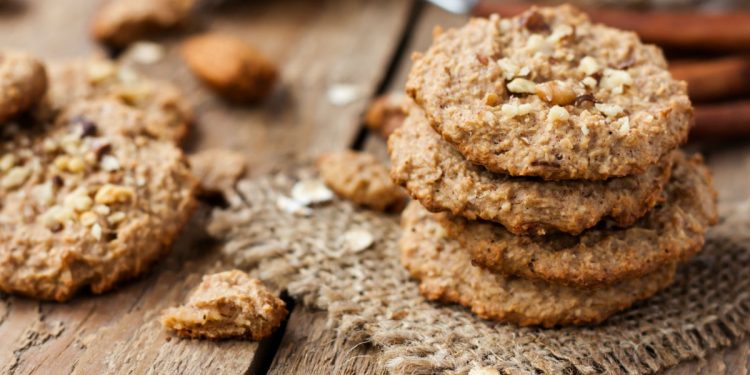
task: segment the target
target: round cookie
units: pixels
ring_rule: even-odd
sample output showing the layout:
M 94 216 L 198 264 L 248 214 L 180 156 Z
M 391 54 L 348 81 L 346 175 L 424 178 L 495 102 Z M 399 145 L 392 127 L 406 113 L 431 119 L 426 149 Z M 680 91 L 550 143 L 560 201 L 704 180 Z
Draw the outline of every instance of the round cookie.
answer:
M 632 227 L 623 229 L 612 228 L 605 222 L 576 236 L 557 234 L 541 237 L 515 236 L 499 225 L 486 222 L 472 222 L 440 213 L 437 218 L 451 236 L 455 237 L 470 255 L 474 264 L 498 273 L 538 279 L 582 287 L 613 283 L 642 276 L 672 263 L 686 260 L 702 249 L 706 228 L 717 221 L 716 194 L 711 185 L 711 177 L 700 156 L 686 157 L 682 152 L 676 153 L 672 176 L 664 191 L 665 199 Z
M 671 283 L 676 269 L 674 264 L 667 265 L 643 277 L 598 289 L 588 290 L 553 284 L 542 281 L 497 275 L 478 267 L 473 266 L 467 252 L 454 240 L 448 238 L 434 216 L 413 201 L 402 214 L 403 235 L 400 242 L 403 264 L 413 277 L 420 281 L 419 292 L 429 300 L 460 304 L 471 309 L 473 313 L 482 318 L 514 323 L 522 326 L 537 325 L 545 326 L 595 324 L 641 300 L 648 298 Z
M 597 180 L 640 173 L 686 139 L 692 120 L 692 109 L 684 82 L 672 79 L 661 51 L 655 46 L 642 44 L 636 34 L 590 23 L 587 17 L 570 6 L 552 8 L 532 8 L 518 17 L 504 20 L 494 15 L 488 19 L 474 19 L 464 27 L 436 34 L 433 44 L 425 54 L 416 54 L 406 87 L 407 91 L 425 110 L 433 127 L 447 140 L 454 144 L 467 159 L 492 171 L 517 176 L 537 176 L 552 180 L 567 179 Z
M 47 88 L 47 77 L 45 68 L 41 61 L 25 53 L 5 51 L 0 53 L 0 124 L 35 105 L 43 98 Z
M 473 220 L 482 219 L 500 223 L 509 231 L 515 234 L 532 234 L 539 235 L 559 231 L 576 234 L 595 225 L 604 217 L 609 217 L 619 226 L 628 227 L 655 205 L 671 172 L 672 158 L 667 156 L 641 174 L 602 181 L 571 180 L 565 181 L 545 181 L 537 178 L 515 177 L 492 173 L 467 161 L 448 143 L 435 133 L 428 123 L 422 110 L 412 105 L 405 123 L 389 139 L 389 152 L 391 156 L 391 177 L 397 183 L 405 187 L 414 199 L 433 212 L 444 211 Z
M 10 125 L 3 128 L 0 147 L 0 291 L 22 294 L 40 299 L 63 301 L 72 297 L 77 290 L 87 287 L 95 293 L 104 292 L 121 280 L 139 275 L 148 269 L 149 265 L 167 252 L 181 227 L 187 222 L 194 206 L 193 192 L 195 183 L 181 151 L 170 142 L 153 139 L 135 131 L 144 120 L 140 112 L 115 102 L 102 102 L 100 111 L 89 110 L 82 113 L 70 110 L 62 114 L 57 124 L 26 124 L 22 127 Z
M 142 111 L 146 130 L 150 135 L 178 143 L 185 137 L 192 115 L 190 107 L 177 88 L 168 83 L 149 79 L 128 68 L 105 59 L 93 58 L 95 59 L 69 61 L 49 64 L 50 87 L 48 94 L 48 101 L 53 110 L 58 111 L 75 102 L 100 98 L 115 99 L 124 104 Z

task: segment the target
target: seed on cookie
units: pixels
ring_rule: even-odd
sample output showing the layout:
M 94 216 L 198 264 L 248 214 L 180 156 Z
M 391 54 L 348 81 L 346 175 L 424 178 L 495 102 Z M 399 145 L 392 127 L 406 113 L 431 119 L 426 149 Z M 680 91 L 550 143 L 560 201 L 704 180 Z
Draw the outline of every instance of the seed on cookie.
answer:
M 254 102 L 265 98 L 273 91 L 278 75 L 278 70 L 275 64 L 254 48 L 242 40 L 233 36 L 213 33 L 192 37 L 183 43 L 181 50 L 183 58 L 193 73 L 202 81 L 226 99 L 238 102 Z

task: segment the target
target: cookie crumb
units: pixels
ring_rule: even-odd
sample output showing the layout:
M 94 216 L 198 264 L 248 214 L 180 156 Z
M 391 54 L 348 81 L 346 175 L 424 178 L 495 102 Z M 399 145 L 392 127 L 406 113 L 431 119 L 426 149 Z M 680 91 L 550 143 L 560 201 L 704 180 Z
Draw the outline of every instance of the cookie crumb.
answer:
M 356 253 L 363 251 L 369 248 L 373 245 L 375 239 L 373 235 L 369 231 L 362 229 L 353 229 L 344 233 L 342 239 L 343 244 L 347 250 Z
M 252 278 L 244 272 L 237 270 L 232 270 L 203 276 L 201 283 L 191 294 L 185 305 L 165 310 L 161 318 L 162 325 L 180 337 L 217 339 L 232 338 L 242 338 L 258 341 L 271 335 L 286 317 L 288 313 L 284 301 L 269 291 L 260 280 Z
M 228 100 L 242 103 L 257 102 L 267 97 L 272 93 L 279 75 L 278 69 L 274 63 L 255 48 L 237 37 L 224 34 L 211 33 L 193 37 L 184 42 L 181 48 L 182 56 L 192 72 L 203 82 L 221 96 Z
M 405 118 L 405 114 L 403 108 L 408 101 L 407 97 L 401 93 L 389 93 L 381 96 L 375 99 L 370 105 L 365 115 L 364 120 L 367 127 L 387 139 L 394 130 L 401 126 Z
M 94 18 L 91 28 L 93 38 L 105 44 L 115 47 L 122 48 L 136 41 L 155 35 L 163 31 L 176 28 L 186 23 L 197 1 L 193 0 L 110 0 L 99 9 Z
M 407 197 L 405 192 L 391 181 L 387 168 L 377 161 L 375 157 L 370 154 L 352 151 L 325 154 L 318 159 L 317 166 L 321 177 L 327 186 L 343 198 L 378 211 L 400 211 L 404 206 Z
M 360 98 L 361 94 L 361 90 L 357 86 L 349 84 L 334 84 L 329 87 L 327 91 L 327 96 L 330 103 L 336 106 L 344 106 L 349 104 L 355 101 Z

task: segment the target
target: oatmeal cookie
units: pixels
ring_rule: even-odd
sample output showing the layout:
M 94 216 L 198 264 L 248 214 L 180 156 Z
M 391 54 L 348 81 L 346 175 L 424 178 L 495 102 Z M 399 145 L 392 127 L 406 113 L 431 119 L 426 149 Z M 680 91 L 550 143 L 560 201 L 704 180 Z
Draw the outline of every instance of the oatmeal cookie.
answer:
M 469 255 L 456 241 L 446 236 L 442 227 L 431 214 L 415 202 L 411 202 L 402 215 L 403 236 L 400 241 L 403 264 L 413 277 L 420 281 L 419 290 L 427 299 L 447 303 L 457 303 L 471 309 L 473 313 L 482 318 L 514 323 L 522 326 L 537 325 L 548 327 L 559 325 L 577 325 L 598 323 L 638 301 L 648 298 L 671 283 L 676 269 L 674 264 L 666 265 L 643 277 L 625 281 L 599 289 L 588 290 L 553 284 L 542 281 L 496 275 L 487 270 L 472 265 Z
M 662 52 L 655 46 L 642 44 L 636 34 L 590 23 L 588 17 L 568 5 L 554 8 L 533 8 L 514 18 L 504 20 L 494 15 L 488 19 L 473 19 L 466 26 L 437 34 L 431 47 L 423 54 L 416 54 L 406 87 L 408 92 L 425 110 L 433 127 L 447 140 L 454 144 L 467 159 L 492 171 L 517 176 L 537 176 L 552 180 L 567 179 L 597 180 L 640 173 L 686 139 L 692 120 L 692 109 L 685 82 L 675 80 L 670 76 Z
M 254 48 L 242 40 L 233 36 L 213 33 L 193 37 L 184 42 L 181 49 L 183 58 L 193 73 L 203 82 L 223 97 L 231 101 L 240 102 L 256 102 L 270 95 L 278 78 L 278 70 L 275 64 Z
M 49 64 L 50 88 L 47 96 L 49 104 L 54 111 L 58 111 L 75 102 L 88 99 L 103 98 L 116 99 L 126 105 L 142 110 L 147 133 L 159 138 L 179 142 L 185 137 L 192 118 L 192 110 L 178 89 L 169 83 L 146 78 L 128 67 L 121 66 L 112 61 L 99 58 L 93 58 L 86 60 L 76 60 Z
M 614 283 L 626 279 L 636 278 L 660 268 L 666 264 L 683 261 L 702 249 L 706 228 L 717 222 L 716 193 L 712 187 L 710 175 L 699 156 L 687 157 L 680 152 L 676 158 L 671 179 L 664 191 L 665 199 L 632 227 L 623 229 L 613 228 L 605 222 L 576 236 L 557 234 L 541 237 L 517 236 L 510 233 L 501 226 L 485 222 L 471 222 L 442 213 L 437 217 L 450 235 L 456 238 L 470 255 L 474 263 L 498 273 L 539 279 L 583 287 Z
M 47 89 L 47 78 L 45 66 L 36 58 L 25 53 L 6 51 L 0 53 L 0 124 L 37 104 L 43 97 Z
M 398 186 L 393 183 L 389 177 L 387 168 L 380 163 L 374 156 L 366 153 L 351 151 L 326 154 L 317 159 L 317 167 L 321 177 L 327 186 L 338 195 L 355 203 L 380 211 L 398 211 L 402 209 L 407 199 L 406 193 Z
M 169 142 L 154 139 L 137 133 L 138 123 L 145 121 L 138 111 L 111 100 L 99 112 L 91 109 L 79 112 L 73 107 L 61 115 L 57 124 L 27 124 L 3 127 L 0 140 L 0 290 L 46 300 L 64 301 L 70 298 L 80 289 L 89 288 L 95 293 L 101 293 L 113 287 L 118 281 L 136 276 L 147 270 L 150 264 L 167 252 L 179 231 L 189 218 L 194 206 L 193 191 L 195 184 L 182 152 Z
M 110 0 L 97 11 L 91 26 L 91 32 L 94 39 L 111 46 L 121 48 L 131 43 L 156 34 L 162 31 L 178 27 L 186 23 L 197 1 L 193 0 Z
M 421 109 L 411 105 L 406 123 L 389 138 L 389 152 L 391 156 L 391 175 L 393 180 L 407 189 L 413 198 L 418 200 L 430 211 L 447 211 L 471 220 L 483 219 L 499 223 L 512 233 L 541 235 L 558 231 L 576 234 L 595 225 L 604 217 L 609 217 L 619 226 L 630 226 L 655 205 L 671 173 L 672 156 L 665 156 L 658 164 L 651 166 L 642 174 L 599 181 L 572 180 L 564 181 L 545 181 L 537 178 L 515 177 L 493 173 L 469 162 L 430 127 Z
M 162 324 L 168 329 L 173 331 L 180 337 L 218 339 L 229 338 L 246 338 L 257 341 L 270 336 L 286 317 L 287 313 L 284 301 L 273 294 L 259 281 L 238 270 L 232 270 L 204 276 L 201 283 L 191 294 L 186 305 L 165 310 L 161 318 Z

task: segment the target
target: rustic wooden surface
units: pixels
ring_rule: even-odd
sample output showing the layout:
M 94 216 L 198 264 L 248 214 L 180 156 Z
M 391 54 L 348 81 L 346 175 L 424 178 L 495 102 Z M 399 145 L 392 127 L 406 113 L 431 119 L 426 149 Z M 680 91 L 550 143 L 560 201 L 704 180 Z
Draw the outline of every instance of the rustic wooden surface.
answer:
M 229 2 L 201 13 L 199 20 L 188 29 L 160 41 L 167 51 L 164 59 L 155 65 L 139 66 L 125 55 L 123 59 L 149 74 L 176 82 L 195 105 L 197 120 L 185 148 L 190 152 L 213 147 L 233 148 L 247 155 L 253 175 L 323 151 L 358 146 L 385 158 L 384 140 L 362 131 L 360 117 L 369 99 L 378 93 L 400 90 L 410 65 L 410 51 L 424 49 L 430 42 L 434 25 L 453 26 L 465 22 L 466 17 L 449 14 L 434 7 L 411 1 L 308 1 L 299 0 L 266 2 Z M 215 342 L 173 339 L 161 330 L 156 320 L 161 309 L 179 303 L 204 272 L 223 267 L 215 261 L 217 244 L 209 242 L 200 230 L 207 207 L 203 207 L 167 259 L 148 275 L 102 296 L 84 295 L 67 304 L 42 303 L 0 294 L 0 373 L 18 374 L 97 373 L 166 373 L 381 374 L 386 372 L 379 364 L 377 348 L 336 337 L 326 323 L 326 313 L 294 305 L 285 327 L 272 338 L 259 343 L 235 341 Z M 191 76 L 179 59 L 179 40 L 186 35 L 204 30 L 225 31 L 246 39 L 278 61 L 282 69 L 282 84 L 272 98 L 260 106 L 242 107 L 225 104 L 208 92 Z M 77 57 L 104 52 L 88 39 L 86 23 L 99 0 L 8 0 L 0 8 L 0 46 L 26 49 L 46 58 Z M 691 146 L 705 152 L 715 174 L 723 211 L 750 197 L 750 142 L 698 144 Z M 750 364 L 750 342 L 668 370 L 668 374 L 746 374 Z M 346 106 L 333 106 L 327 98 L 327 91 L 336 85 L 355 86 L 358 98 Z

